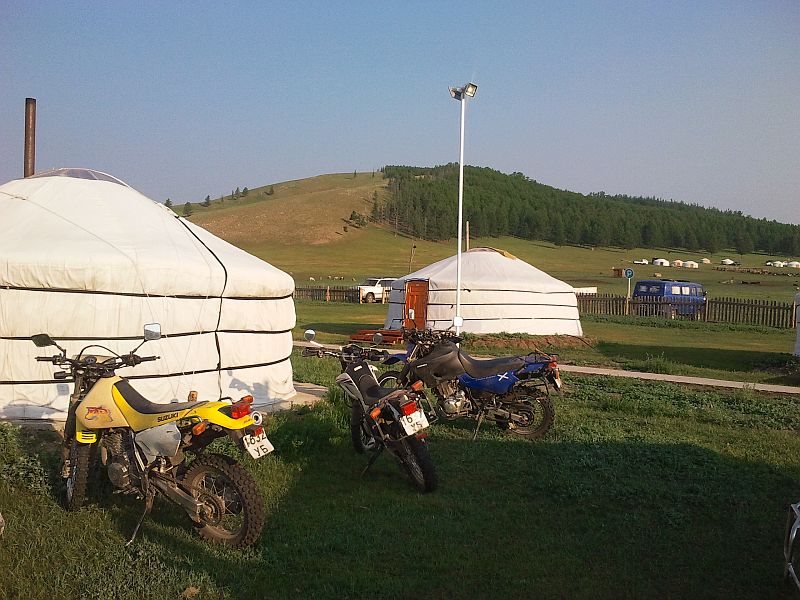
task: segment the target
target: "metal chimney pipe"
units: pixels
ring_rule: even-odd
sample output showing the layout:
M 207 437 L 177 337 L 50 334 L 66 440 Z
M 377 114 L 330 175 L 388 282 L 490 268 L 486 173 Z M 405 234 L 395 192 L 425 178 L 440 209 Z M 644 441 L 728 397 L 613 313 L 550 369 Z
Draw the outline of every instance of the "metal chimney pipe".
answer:
M 24 178 L 34 174 L 35 164 L 35 138 L 36 116 L 36 99 L 32 98 L 26 98 L 25 113 L 25 132 L 24 155 Z

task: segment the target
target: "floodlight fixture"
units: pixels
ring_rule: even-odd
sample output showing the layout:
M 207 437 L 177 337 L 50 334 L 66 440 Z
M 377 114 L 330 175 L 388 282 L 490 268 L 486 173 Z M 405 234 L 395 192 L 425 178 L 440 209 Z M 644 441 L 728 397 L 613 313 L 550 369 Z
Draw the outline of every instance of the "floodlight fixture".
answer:
M 477 89 L 477 85 L 473 83 L 470 82 L 464 86 L 463 91 L 466 95 L 470 97 L 474 97 L 476 93 Z

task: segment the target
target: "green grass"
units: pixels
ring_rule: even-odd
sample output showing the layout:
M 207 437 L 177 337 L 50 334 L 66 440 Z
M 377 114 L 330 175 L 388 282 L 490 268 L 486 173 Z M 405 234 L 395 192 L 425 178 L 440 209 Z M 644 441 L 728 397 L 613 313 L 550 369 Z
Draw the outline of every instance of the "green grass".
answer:
M 800 407 L 790 399 L 745 391 L 701 392 L 669 384 L 567 376 L 565 396 L 558 398 L 556 426 L 544 440 L 534 443 L 508 436 L 487 425 L 474 443 L 469 422 L 434 426 L 429 444 L 442 484 L 434 494 L 417 495 L 389 457 L 382 457 L 365 477 L 359 474 L 366 461 L 349 448 L 346 404 L 340 393 L 316 407 L 272 418 L 268 432 L 278 451 L 259 461 L 243 459 L 245 466 L 254 473 L 267 500 L 269 520 L 257 547 L 240 553 L 208 545 L 192 534 L 186 518 L 175 508 L 160 500 L 133 547 L 122 547 L 138 516 L 137 502 L 105 493 L 79 514 L 66 513 L 58 506 L 54 456 L 47 444 L 0 424 L 0 509 L 8 524 L 0 545 L 0 598 L 182 598 L 196 592 L 195 598 L 530 598 L 792 598 L 796 594 L 781 583 L 781 548 L 786 504 L 800 496 L 800 437 Z M 338 369 L 335 361 L 293 358 L 298 378 L 330 384 Z
M 792 355 L 797 332 L 772 328 L 651 318 L 586 316 L 582 319 L 585 341 L 553 337 L 539 338 L 523 335 L 490 336 L 467 336 L 464 347 L 474 354 L 501 355 L 527 353 L 535 346 L 544 351 L 558 354 L 561 363 L 589 366 L 597 366 L 759 383 L 800 386 L 800 359 Z M 303 330 L 310 328 L 316 331 L 320 342 L 344 344 L 352 333 L 360 329 L 382 328 L 388 307 L 384 304 L 355 304 L 296 301 L 297 323 L 293 335 L 296 340 L 303 340 Z

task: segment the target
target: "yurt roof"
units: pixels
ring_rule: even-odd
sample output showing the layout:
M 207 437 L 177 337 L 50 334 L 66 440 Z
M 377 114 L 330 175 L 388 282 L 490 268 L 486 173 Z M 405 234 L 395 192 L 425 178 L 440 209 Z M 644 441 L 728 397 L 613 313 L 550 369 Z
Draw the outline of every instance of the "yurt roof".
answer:
M 462 253 L 461 266 L 462 287 L 477 287 L 483 289 L 529 290 L 541 292 L 557 292 L 572 291 L 572 286 L 555 278 L 507 252 L 495 248 L 479 247 Z M 398 279 L 397 282 L 414 279 L 428 279 L 430 289 L 447 289 L 456 287 L 457 273 L 457 256 L 451 256 Z

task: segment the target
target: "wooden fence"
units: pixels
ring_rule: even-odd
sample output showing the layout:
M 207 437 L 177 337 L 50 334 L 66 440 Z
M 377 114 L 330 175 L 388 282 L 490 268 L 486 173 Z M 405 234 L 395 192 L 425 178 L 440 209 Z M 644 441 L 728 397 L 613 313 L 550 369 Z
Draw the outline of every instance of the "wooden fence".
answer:
M 676 302 L 661 298 L 633 298 L 629 300 L 624 296 L 603 294 L 578 296 L 578 307 L 580 314 L 603 315 L 624 315 L 657 316 L 669 318 L 685 318 L 711 322 L 745 324 L 783 328 L 796 328 L 796 307 L 793 303 L 759 300 L 747 300 L 732 298 L 707 298 L 705 305 L 691 302 Z
M 774 301 L 754 300 L 746 300 L 733 298 L 707 298 L 705 305 L 688 302 L 671 302 L 662 298 L 633 298 L 629 300 L 620 295 L 599 294 L 595 295 L 578 295 L 578 310 L 581 315 L 632 315 L 692 319 L 710 322 L 744 324 L 782 328 L 796 328 L 796 308 L 794 304 Z M 306 286 L 295 288 L 294 299 L 336 302 L 359 303 L 359 292 L 357 287 Z
M 359 303 L 359 292 L 358 287 L 343 287 L 317 286 L 315 287 L 296 287 L 293 296 L 296 299 L 337 302 L 342 302 Z

